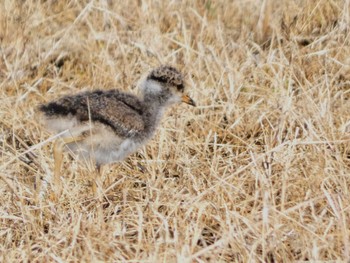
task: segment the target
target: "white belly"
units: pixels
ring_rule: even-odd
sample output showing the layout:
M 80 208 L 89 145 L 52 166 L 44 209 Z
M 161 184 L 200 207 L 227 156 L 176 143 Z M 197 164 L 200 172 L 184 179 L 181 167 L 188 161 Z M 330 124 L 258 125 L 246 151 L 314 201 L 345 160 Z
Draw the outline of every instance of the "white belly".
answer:
M 68 132 L 61 136 L 64 137 L 85 138 L 82 140 L 78 140 L 67 145 L 70 151 L 74 153 L 74 155 L 80 159 L 88 161 L 90 160 L 94 161 L 98 165 L 121 161 L 129 155 L 137 150 L 143 143 L 143 142 L 136 140 L 122 138 L 116 135 L 116 134 L 110 127 L 100 123 L 95 122 L 91 123 L 90 122 L 82 123 L 72 116 L 64 118 L 56 118 L 52 119 L 42 116 L 42 121 L 44 121 L 49 129 L 55 132 L 61 132 L 68 129 Z
M 142 144 L 142 142 L 128 138 L 121 138 L 115 134 L 113 130 L 103 125 L 96 125 L 93 127 L 90 126 L 86 129 L 79 128 L 79 132 L 76 130 L 72 130 L 70 134 L 74 134 L 74 138 L 80 136 L 76 133 L 84 134 L 84 140 L 71 143 L 67 145 L 70 150 L 80 159 L 91 160 L 95 162 L 99 165 L 121 161 L 129 155 L 137 150 Z
M 108 147 L 97 147 L 91 151 L 90 155 L 93 160 L 95 160 L 98 165 L 103 164 L 121 161 L 134 152 L 140 147 L 140 143 L 136 143 L 129 139 L 124 140 L 120 145 L 111 145 Z

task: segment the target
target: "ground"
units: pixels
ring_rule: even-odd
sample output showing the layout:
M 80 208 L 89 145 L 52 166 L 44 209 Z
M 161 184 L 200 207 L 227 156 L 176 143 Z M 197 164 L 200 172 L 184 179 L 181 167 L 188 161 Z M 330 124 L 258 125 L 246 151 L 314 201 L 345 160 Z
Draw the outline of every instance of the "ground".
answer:
M 33 0 L 2 0 L 0 7 L 0 262 L 272 262 L 350 260 L 350 0 L 285 0 L 183 1 Z M 50 195 L 54 163 L 52 149 L 55 137 L 42 126 L 38 118 L 37 106 L 66 94 L 75 94 L 83 90 L 119 88 L 136 94 L 139 79 L 160 64 L 173 65 L 186 74 L 186 89 L 197 104 L 196 108 L 181 104 L 168 111 L 155 136 L 149 144 L 122 162 L 103 167 L 104 193 L 100 198 L 93 196 L 91 184 L 96 174 L 90 166 L 78 161 L 66 154 L 62 171 L 63 194 L 57 200 Z

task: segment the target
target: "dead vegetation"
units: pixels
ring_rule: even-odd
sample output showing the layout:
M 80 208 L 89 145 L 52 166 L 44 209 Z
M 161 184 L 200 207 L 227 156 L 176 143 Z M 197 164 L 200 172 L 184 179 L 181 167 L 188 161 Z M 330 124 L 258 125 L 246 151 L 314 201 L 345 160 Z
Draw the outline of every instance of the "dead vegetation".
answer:
M 271 262 L 349 260 L 350 256 L 350 65 L 350 4 L 348 0 L 219 1 L 123 1 L 95 0 L 35 1 L 5 0 L 0 3 L 0 154 L 0 262 Z M 104 201 L 96 200 L 91 193 L 91 168 L 66 156 L 63 175 L 64 192 L 60 200 L 53 202 L 48 197 L 53 166 L 51 139 L 55 138 L 38 124 L 36 109 L 39 104 L 60 96 L 89 89 L 118 87 L 133 92 L 138 80 L 142 75 L 160 64 L 172 64 L 187 73 L 187 89 L 198 105 L 195 109 L 181 105 L 168 113 L 156 135 L 149 145 L 122 163 L 105 167 Z

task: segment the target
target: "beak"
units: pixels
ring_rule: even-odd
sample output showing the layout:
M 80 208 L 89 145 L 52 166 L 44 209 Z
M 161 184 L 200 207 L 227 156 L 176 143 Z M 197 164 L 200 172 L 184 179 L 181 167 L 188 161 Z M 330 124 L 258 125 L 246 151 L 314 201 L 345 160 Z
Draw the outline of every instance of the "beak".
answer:
M 182 98 L 182 102 L 186 102 L 185 103 L 190 105 L 192 106 L 196 106 L 196 103 L 187 95 L 183 95 Z

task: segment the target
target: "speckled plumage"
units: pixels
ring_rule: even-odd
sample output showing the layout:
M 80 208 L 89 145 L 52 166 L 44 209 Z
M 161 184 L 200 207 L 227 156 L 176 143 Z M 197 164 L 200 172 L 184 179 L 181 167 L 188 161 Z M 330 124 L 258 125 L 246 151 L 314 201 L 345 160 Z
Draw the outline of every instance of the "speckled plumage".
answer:
M 184 86 L 183 75 L 178 71 L 174 68 L 169 66 L 162 66 L 160 67 L 155 69 L 148 75 L 147 79 L 157 80 L 157 81 L 171 85 L 175 87 L 180 91 L 184 92 Z
M 40 110 L 43 114 L 47 126 L 55 132 L 60 132 L 66 130 L 70 131 L 64 136 L 86 138 L 80 141 L 68 143 L 67 146 L 80 157 L 93 159 L 98 166 L 102 164 L 123 160 L 128 155 L 136 150 L 148 140 L 153 134 L 165 109 L 169 106 L 182 100 L 189 104 L 194 105 L 194 101 L 184 94 L 184 83 L 182 74 L 174 68 L 169 66 L 162 66 L 151 71 L 144 82 L 140 85 L 141 93 L 140 97 L 114 89 L 104 91 L 100 90 L 85 92 L 75 95 L 63 97 L 57 100 L 41 106 Z
M 48 118 L 57 116 L 64 117 L 74 116 L 78 122 L 96 121 L 111 127 L 120 137 L 131 137 L 144 130 L 145 123 L 143 108 L 143 103 L 136 97 L 130 94 L 124 93 L 118 90 L 109 90 L 105 91 L 97 90 L 82 93 L 74 96 L 66 96 L 60 99 L 41 106 L 40 109 Z M 62 126 L 63 130 L 66 128 Z

